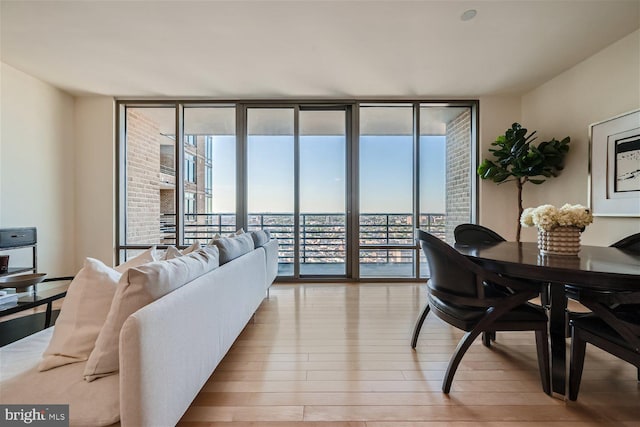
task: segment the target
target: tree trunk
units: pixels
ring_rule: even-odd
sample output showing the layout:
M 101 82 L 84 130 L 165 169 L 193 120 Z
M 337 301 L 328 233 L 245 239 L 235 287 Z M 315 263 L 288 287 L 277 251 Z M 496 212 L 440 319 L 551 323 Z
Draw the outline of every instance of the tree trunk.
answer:
M 523 211 L 522 198 L 522 190 L 524 182 L 519 177 L 516 182 L 517 183 L 518 193 L 518 210 L 517 225 L 516 242 L 520 242 L 521 230 L 522 226 L 521 225 L 520 219 L 522 215 Z

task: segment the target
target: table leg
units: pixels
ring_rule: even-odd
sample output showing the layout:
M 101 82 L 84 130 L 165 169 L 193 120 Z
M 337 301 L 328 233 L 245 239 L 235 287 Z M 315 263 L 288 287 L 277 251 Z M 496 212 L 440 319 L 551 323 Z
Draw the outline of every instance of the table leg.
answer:
M 550 283 L 549 300 L 550 305 L 549 320 L 549 332 L 551 347 L 551 376 L 552 392 L 565 396 L 566 392 L 566 336 L 565 338 L 567 300 L 564 291 L 564 285 L 559 283 Z
M 49 327 L 51 322 L 52 312 L 52 302 L 48 302 L 47 305 L 45 317 L 45 323 L 44 327 L 45 329 Z

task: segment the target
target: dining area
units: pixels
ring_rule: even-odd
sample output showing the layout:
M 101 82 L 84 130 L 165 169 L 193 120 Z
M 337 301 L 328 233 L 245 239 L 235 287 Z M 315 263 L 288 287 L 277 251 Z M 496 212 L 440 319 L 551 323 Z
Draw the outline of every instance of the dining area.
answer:
M 578 399 L 585 358 L 593 346 L 635 367 L 637 378 L 640 382 L 640 233 L 631 235 L 608 246 L 579 245 L 577 254 L 544 253 L 539 242 L 518 242 L 508 241 L 492 230 L 477 224 L 460 224 L 454 231 L 455 242 L 452 246 L 423 230 L 417 229 L 417 239 L 426 257 L 430 273 L 426 304 L 414 326 L 411 345 L 416 350 L 423 324 L 430 313 L 452 326 L 465 332 L 449 362 L 442 386 L 443 393 L 449 393 L 458 367 L 471 344 L 479 338 L 486 348 L 499 341 L 503 331 L 535 331 L 538 366 L 542 392 L 559 399 L 574 401 Z

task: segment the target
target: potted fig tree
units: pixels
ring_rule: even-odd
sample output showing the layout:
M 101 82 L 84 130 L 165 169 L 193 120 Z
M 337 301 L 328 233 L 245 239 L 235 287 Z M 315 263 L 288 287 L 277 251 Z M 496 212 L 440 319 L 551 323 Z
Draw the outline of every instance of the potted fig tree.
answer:
M 549 178 L 558 176 L 564 167 L 564 160 L 569 148 L 570 139 L 568 136 L 559 141 L 553 138 L 549 141 L 541 142 L 537 145 L 532 144 L 535 139 L 536 130 L 527 135 L 528 130 L 517 123 L 513 123 L 510 129 L 506 130 L 505 134 L 498 136 L 489 151 L 493 154 L 493 159 L 484 159 L 478 168 L 477 173 L 481 179 L 488 179 L 498 184 L 503 184 L 507 182 L 515 182 L 517 187 L 518 201 L 518 208 L 516 241 L 520 242 L 521 228 L 520 218 L 523 212 L 522 197 L 523 186 L 528 182 L 538 185 L 543 183 Z

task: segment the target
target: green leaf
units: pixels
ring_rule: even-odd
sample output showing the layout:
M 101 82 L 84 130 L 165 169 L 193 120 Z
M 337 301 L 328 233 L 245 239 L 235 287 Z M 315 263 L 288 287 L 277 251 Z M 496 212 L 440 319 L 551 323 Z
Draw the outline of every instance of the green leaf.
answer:
M 510 175 L 511 174 L 505 173 L 499 173 L 494 176 L 493 176 L 492 180 L 497 183 L 499 183 L 507 179 Z
M 517 179 L 529 181 L 537 185 L 545 182 L 547 178 L 558 176 L 564 165 L 564 159 L 569 149 L 570 138 L 566 137 L 559 141 L 555 138 L 540 142 L 537 146 L 532 143 L 537 139 L 536 130 L 528 134 L 528 130 L 515 121 L 503 134 L 497 137 L 488 150 L 493 159 L 485 159 L 476 171 L 481 179 L 489 179 L 499 184 Z

